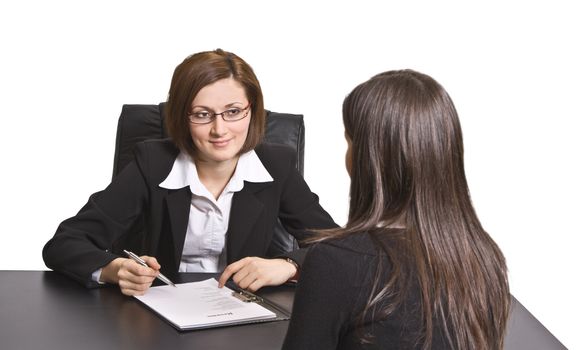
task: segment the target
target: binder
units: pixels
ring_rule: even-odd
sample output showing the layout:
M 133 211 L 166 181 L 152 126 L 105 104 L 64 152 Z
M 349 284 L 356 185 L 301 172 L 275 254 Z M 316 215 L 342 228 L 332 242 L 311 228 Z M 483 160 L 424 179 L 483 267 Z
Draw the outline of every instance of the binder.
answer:
M 176 284 L 177 288 L 172 286 L 166 286 L 151 287 L 145 295 L 134 297 L 178 330 L 183 331 L 222 327 L 253 323 L 287 320 L 290 318 L 290 313 L 280 305 L 258 295 L 241 289 L 233 283 L 229 283 L 221 289 L 217 288 L 218 282 L 212 278 L 204 281 L 180 284 Z

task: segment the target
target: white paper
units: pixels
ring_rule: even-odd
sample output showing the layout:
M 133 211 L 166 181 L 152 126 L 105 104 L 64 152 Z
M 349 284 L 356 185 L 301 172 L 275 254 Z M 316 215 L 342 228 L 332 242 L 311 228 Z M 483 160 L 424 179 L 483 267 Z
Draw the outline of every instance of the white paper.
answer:
M 181 284 L 176 284 L 177 287 L 167 285 L 150 288 L 145 295 L 135 297 L 180 329 L 189 329 L 204 328 L 274 318 L 276 314 L 254 302 L 245 302 L 233 296 L 233 291 L 226 287 L 218 288 L 218 282 L 212 278 L 204 281 Z

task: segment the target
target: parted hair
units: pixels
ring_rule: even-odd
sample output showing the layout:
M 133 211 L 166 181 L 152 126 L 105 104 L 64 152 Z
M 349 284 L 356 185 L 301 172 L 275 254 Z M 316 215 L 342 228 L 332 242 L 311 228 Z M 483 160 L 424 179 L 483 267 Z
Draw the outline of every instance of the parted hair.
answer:
M 447 343 L 454 349 L 502 349 L 510 304 L 510 297 L 505 259 L 498 246 L 485 231 L 477 217 L 470 199 L 464 168 L 462 131 L 453 102 L 442 86 L 429 76 L 410 70 L 400 70 L 381 73 L 356 87 L 345 99 L 343 105 L 343 120 L 346 134 L 351 142 L 350 199 L 348 223 L 344 228 L 323 232 L 317 240 L 326 240 L 367 231 L 374 243 L 383 253 L 380 258 L 390 261 L 393 271 L 383 269 L 381 260 L 376 271 L 376 280 L 362 316 L 364 320 L 375 315 L 375 304 L 384 301 L 388 304 L 378 309 L 381 317 L 391 314 L 407 298 L 405 285 L 415 280 L 420 290 L 423 349 L 430 348 L 435 327 L 440 327 Z
M 200 90 L 206 86 L 226 78 L 232 78 L 243 86 L 250 105 L 251 119 L 247 137 L 239 154 L 252 150 L 262 141 L 264 134 L 266 113 L 264 109 L 263 94 L 258 80 L 252 68 L 245 61 L 235 54 L 219 49 L 197 53 L 187 57 L 183 62 L 176 67 L 173 75 L 165 108 L 165 126 L 169 135 L 178 148 L 193 156 L 198 151 L 192 140 L 189 129 L 189 120 L 188 116 L 192 111 L 192 102 Z

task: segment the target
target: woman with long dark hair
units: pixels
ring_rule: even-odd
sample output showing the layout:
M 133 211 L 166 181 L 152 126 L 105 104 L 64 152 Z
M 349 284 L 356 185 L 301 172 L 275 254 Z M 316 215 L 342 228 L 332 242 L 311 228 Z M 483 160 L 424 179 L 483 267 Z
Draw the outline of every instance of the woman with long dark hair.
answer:
M 410 70 L 402 70 L 382 73 L 359 85 L 347 96 L 343 104 L 343 118 L 348 146 L 346 164 L 351 180 L 348 224 L 343 228 L 320 231 L 314 240 L 318 242 L 308 253 L 297 289 L 291 323 L 284 344 L 285 349 L 501 349 L 509 312 L 510 298 L 505 260 L 498 246 L 484 230 L 477 217 L 471 202 L 464 170 L 462 135 L 457 113 L 447 92 L 432 77 Z

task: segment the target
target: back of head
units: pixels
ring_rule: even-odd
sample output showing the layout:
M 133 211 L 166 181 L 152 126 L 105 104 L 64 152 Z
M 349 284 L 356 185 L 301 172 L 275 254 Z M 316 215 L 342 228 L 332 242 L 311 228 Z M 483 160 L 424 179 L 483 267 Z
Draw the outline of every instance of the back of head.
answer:
M 498 247 L 482 227 L 470 201 L 463 161 L 463 141 L 457 113 L 449 96 L 442 86 L 429 76 L 410 70 L 382 72 L 356 87 L 346 98 L 343 105 L 343 117 L 346 133 L 351 142 L 351 175 L 349 221 L 343 233 L 370 231 L 385 234 L 385 230 L 374 230 L 378 227 L 403 227 L 405 234 L 401 239 L 406 243 L 410 258 L 406 263 L 412 264 L 422 291 L 423 318 L 428 341 L 432 335 L 433 319 L 442 320 L 446 327 L 446 332 L 455 348 L 499 348 L 503 340 L 510 298 L 504 259 Z M 393 263 L 401 263 L 388 249 L 384 247 Z M 374 241 L 387 242 L 381 238 Z
M 212 51 L 199 52 L 189 56 L 176 67 L 171 81 L 165 113 L 165 123 L 168 133 L 179 148 L 190 154 L 196 151 L 189 132 L 188 114 L 192 112 L 192 102 L 200 90 L 206 86 L 223 79 L 231 78 L 241 84 L 244 89 L 251 107 L 251 121 L 247 137 L 241 153 L 251 150 L 261 142 L 265 128 L 265 111 L 262 91 L 258 80 L 253 70 L 248 63 L 233 53 L 219 49 Z
M 455 192 L 460 192 L 461 197 L 467 197 L 467 186 L 463 169 L 463 150 L 461 132 L 456 111 L 446 91 L 429 76 L 409 70 L 383 72 L 355 88 L 346 98 L 343 107 L 343 116 L 346 132 L 352 143 L 352 205 L 349 218 L 352 223 L 357 218 L 370 224 L 384 220 L 396 220 L 417 197 L 440 204 L 456 199 Z M 364 216 L 369 213 L 369 218 Z

